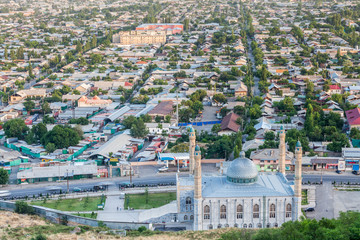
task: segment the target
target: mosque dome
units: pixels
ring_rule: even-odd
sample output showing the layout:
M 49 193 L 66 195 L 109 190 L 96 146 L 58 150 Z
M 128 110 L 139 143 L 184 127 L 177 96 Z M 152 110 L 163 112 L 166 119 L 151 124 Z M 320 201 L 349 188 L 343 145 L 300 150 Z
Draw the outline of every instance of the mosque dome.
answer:
M 258 171 L 256 165 L 250 159 L 246 158 L 244 152 L 242 152 L 239 158 L 234 159 L 227 169 L 227 181 L 234 183 L 252 183 L 257 181 L 258 175 Z

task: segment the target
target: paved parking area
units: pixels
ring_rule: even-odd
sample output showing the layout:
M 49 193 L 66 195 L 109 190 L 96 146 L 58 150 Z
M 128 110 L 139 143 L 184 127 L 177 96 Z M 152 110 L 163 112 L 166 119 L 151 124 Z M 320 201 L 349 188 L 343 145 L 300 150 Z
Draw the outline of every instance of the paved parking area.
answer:
M 360 211 L 360 200 L 359 202 L 360 196 L 360 191 L 344 191 L 334 190 L 334 216 L 335 218 L 339 217 L 340 213 L 340 212 L 353 211 Z

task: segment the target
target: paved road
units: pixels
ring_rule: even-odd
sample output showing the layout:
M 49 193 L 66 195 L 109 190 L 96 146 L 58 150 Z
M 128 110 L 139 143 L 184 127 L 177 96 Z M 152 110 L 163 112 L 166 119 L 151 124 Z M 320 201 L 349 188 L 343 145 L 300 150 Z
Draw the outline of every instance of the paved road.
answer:
M 8 189 L 12 195 L 20 197 L 44 194 L 48 192 L 46 188 L 48 186 L 56 186 L 61 187 L 62 191 L 65 192 L 67 187 L 66 182 L 56 183 L 48 183 L 43 184 L 30 185 L 23 185 L 9 186 L 3 189 Z M 132 180 L 134 184 L 174 184 L 176 180 L 175 173 L 170 173 L 166 174 L 157 174 L 152 176 L 140 177 L 133 177 Z M 83 189 L 90 189 L 97 185 L 101 182 L 111 182 L 117 184 L 127 182 L 129 182 L 129 178 L 121 177 L 123 178 L 109 179 L 99 179 L 87 180 L 86 182 L 74 181 L 70 181 L 70 192 L 76 187 Z M 339 175 L 323 175 L 323 183 L 328 182 L 331 184 L 332 181 L 348 183 L 346 182 L 356 183 L 360 183 L 360 177 L 354 175 L 343 174 Z M 312 183 L 316 182 L 320 183 L 321 176 L 313 174 L 304 174 L 303 177 L 303 182 L 306 182 L 310 181 Z M 287 177 L 290 181 L 294 179 L 294 174 L 288 174 Z M 186 176 L 186 173 L 181 174 Z
M 248 45 L 249 47 L 248 56 L 252 63 L 252 70 L 254 74 L 256 72 L 255 61 L 252 51 L 251 44 L 251 40 L 248 36 Z M 254 86 L 252 87 L 253 95 L 254 96 L 260 96 L 261 93 L 259 89 L 259 80 L 261 80 L 257 77 L 255 76 L 253 77 L 254 81 Z
M 323 218 L 327 218 L 330 219 L 334 218 L 334 196 L 333 187 L 331 183 L 332 182 L 326 181 L 321 185 L 317 186 L 316 191 L 316 204 L 317 202 L 315 209 L 315 219 L 320 220 Z

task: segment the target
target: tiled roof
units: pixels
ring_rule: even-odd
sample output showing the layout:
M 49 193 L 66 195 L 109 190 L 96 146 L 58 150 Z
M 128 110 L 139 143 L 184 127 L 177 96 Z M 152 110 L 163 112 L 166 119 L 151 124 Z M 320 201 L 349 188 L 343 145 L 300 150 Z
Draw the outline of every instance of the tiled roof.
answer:
M 237 132 L 239 129 L 240 125 L 236 123 L 236 121 L 240 116 L 234 113 L 231 113 L 224 117 L 221 123 L 221 130 L 231 130 L 235 132 Z
M 360 108 L 354 108 L 356 109 L 349 110 L 345 112 L 346 114 L 347 120 L 349 124 L 350 125 L 356 125 L 360 124 Z

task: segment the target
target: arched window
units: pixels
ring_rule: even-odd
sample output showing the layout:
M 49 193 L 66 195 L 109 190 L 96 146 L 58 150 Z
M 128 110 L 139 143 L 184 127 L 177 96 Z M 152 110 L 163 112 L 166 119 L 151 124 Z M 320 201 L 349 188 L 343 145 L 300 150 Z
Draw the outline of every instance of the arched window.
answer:
M 210 219 L 210 208 L 207 204 L 205 207 L 204 205 L 204 219 Z
M 219 229 L 223 226 L 221 224 L 218 224 L 217 228 Z
M 234 225 L 235 228 L 238 228 L 238 224 L 236 222 Z
M 267 223 L 266 227 L 269 228 L 270 228 L 270 223 Z
M 243 228 L 247 228 L 247 224 L 245 224 L 244 223 Z
M 250 222 L 249 227 L 250 228 L 252 228 L 252 224 Z
M 270 218 L 275 218 L 275 214 L 276 210 L 275 204 L 271 204 L 270 207 Z
M 186 202 L 186 211 L 191 211 L 192 210 L 191 207 L 192 201 L 190 197 L 187 197 L 186 200 L 185 204 Z
M 292 213 L 292 207 L 290 203 L 289 202 L 286 206 L 286 218 L 287 218 L 291 217 Z
M 259 205 L 257 204 L 256 203 L 253 207 L 253 218 L 259 218 Z
M 190 215 L 190 220 L 194 220 L 194 216 L 192 215 Z
M 262 228 L 262 224 L 260 223 L 258 223 L 257 227 L 260 228 Z
M 242 219 L 243 217 L 243 207 L 240 203 L 237 207 L 237 219 Z
M 188 220 L 188 216 L 186 215 L 184 215 L 184 220 L 187 221 Z
M 209 230 L 213 229 L 213 225 L 211 223 L 208 228 Z
M 226 206 L 225 205 L 221 205 L 220 210 L 220 219 L 226 219 Z
M 276 223 L 275 222 L 274 227 L 278 227 L 278 223 Z
M 224 227 L 227 228 L 229 227 L 229 224 L 225 224 Z

